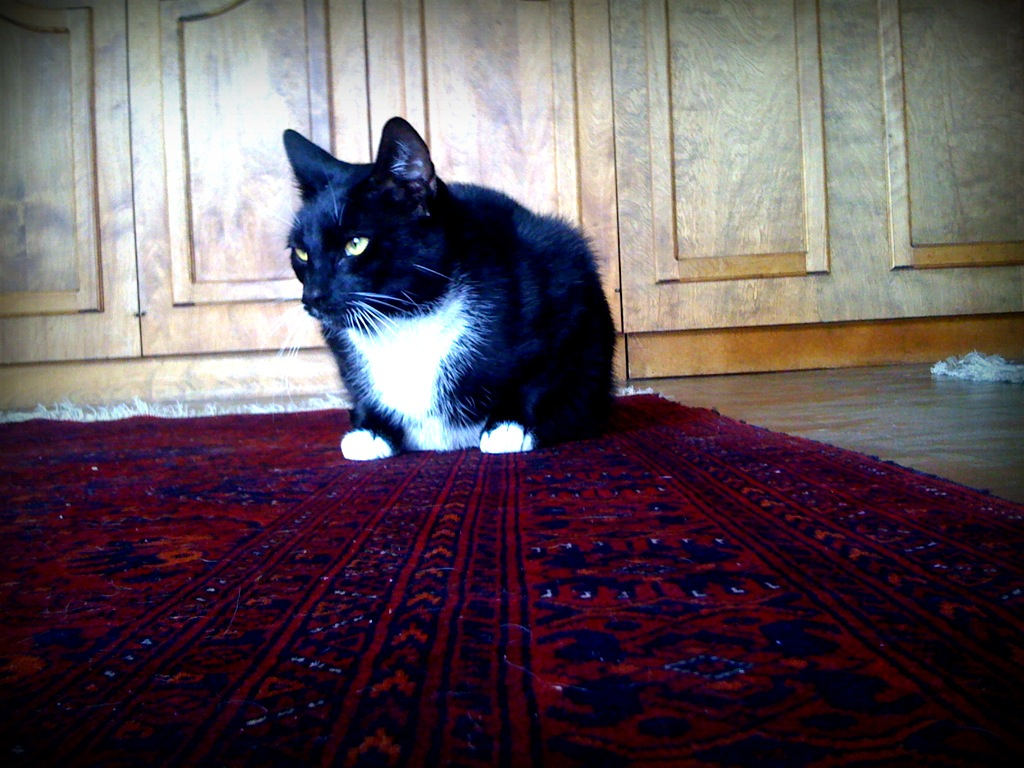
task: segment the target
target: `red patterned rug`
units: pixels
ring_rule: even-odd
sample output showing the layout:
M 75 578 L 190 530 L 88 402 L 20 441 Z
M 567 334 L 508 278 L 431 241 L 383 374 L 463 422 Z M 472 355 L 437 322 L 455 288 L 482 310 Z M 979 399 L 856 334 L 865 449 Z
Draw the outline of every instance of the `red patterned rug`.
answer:
M 250 766 L 385 765 L 608 766 L 999 765 L 1024 758 L 1024 507 L 862 456 L 644 396 L 620 400 L 607 437 L 523 455 L 413 454 L 371 465 L 345 462 L 336 447 L 347 418 L 340 412 L 79 424 L 39 421 L 0 427 L 0 611 L 0 760 L 5 766 Z

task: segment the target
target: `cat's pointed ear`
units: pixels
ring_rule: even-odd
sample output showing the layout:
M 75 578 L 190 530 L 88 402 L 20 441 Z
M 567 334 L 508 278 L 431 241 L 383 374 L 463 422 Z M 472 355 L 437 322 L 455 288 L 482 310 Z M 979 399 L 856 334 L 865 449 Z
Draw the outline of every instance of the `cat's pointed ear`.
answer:
M 283 139 L 285 150 L 293 170 L 303 201 L 309 200 L 340 176 L 345 177 L 349 175 L 351 166 L 335 158 L 327 152 L 295 131 L 289 129 L 284 132 Z
M 383 130 L 372 177 L 379 186 L 390 189 L 395 201 L 407 201 L 414 204 L 424 215 L 428 213 L 427 205 L 437 191 L 437 178 L 427 145 L 413 127 L 401 117 L 393 117 L 388 121 Z

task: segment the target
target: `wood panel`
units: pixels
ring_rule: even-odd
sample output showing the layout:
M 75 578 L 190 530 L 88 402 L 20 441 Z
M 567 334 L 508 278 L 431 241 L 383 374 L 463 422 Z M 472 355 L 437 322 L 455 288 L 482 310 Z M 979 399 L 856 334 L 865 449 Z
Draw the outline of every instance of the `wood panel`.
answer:
M 617 244 L 607 3 L 593 0 L 533 2 L 507 0 L 467 3 L 456 0 L 393 1 L 367 4 L 368 53 L 371 96 L 371 124 L 375 136 L 389 117 L 400 113 L 424 133 L 440 176 L 447 181 L 478 183 L 503 190 L 536 211 L 559 215 L 585 227 L 601 257 L 607 292 L 617 308 Z
M 308 345 L 321 343 L 315 324 L 297 308 L 302 288 L 292 273 L 284 245 L 298 200 L 281 142 L 283 129 L 294 128 L 334 151 L 355 149 L 366 155 L 364 34 L 359 3 L 348 2 L 334 7 L 312 0 L 226 2 L 222 0 L 170 0 L 131 4 L 134 160 L 136 172 L 144 347 L 147 354 L 277 348 L 285 344 Z M 336 110 L 351 103 L 363 111 L 342 123 L 332 119 Z
M 91 168 L 94 154 L 87 84 L 91 68 L 91 43 L 87 12 L 51 11 L 25 8 L 20 15 L 0 19 L 3 91 L 0 138 L 4 160 L 0 182 L 0 252 L 3 256 L 3 269 L 0 273 L 0 312 L 6 315 L 64 312 L 99 308 L 96 215 L 95 176 Z
M 216 401 L 289 403 L 296 400 L 334 395 L 348 397 L 339 377 L 335 360 L 328 349 L 319 348 L 273 352 L 230 353 L 215 355 L 160 356 L 129 359 L 67 363 L 0 366 L 0 411 L 32 411 L 38 404 L 48 405 L 65 401 L 80 406 L 124 403 L 139 398 L 147 402 L 184 402 L 200 400 Z M 619 336 L 613 363 L 616 376 L 624 379 L 626 369 L 624 341 Z
M 281 219 L 287 222 L 295 195 L 286 163 L 281 158 L 280 138 L 267 128 L 290 125 L 326 146 L 329 137 L 322 9 L 313 4 L 251 0 L 241 4 L 212 0 L 186 2 L 161 2 L 161 26 L 165 161 L 168 169 L 173 295 L 176 304 L 298 297 L 298 286 L 288 262 L 280 257 Z
M 97 1 L 66 8 L 54 1 L 46 9 L 8 2 L 0 10 L 0 190 L 0 362 L 71 359 L 137 354 L 139 350 L 134 252 L 131 236 L 131 179 L 128 165 L 126 49 L 123 3 Z
M 886 51 L 880 17 L 891 4 L 868 0 L 845 0 L 824 4 L 793 2 L 747 6 L 742 3 L 687 0 L 635 3 L 616 0 L 611 7 L 624 330 L 628 333 L 828 323 L 886 319 L 1019 312 L 1024 306 L 1024 271 L 1018 266 L 893 271 L 890 219 L 890 193 L 882 51 Z M 680 250 L 681 234 L 693 233 L 710 255 L 724 242 L 755 242 L 740 230 L 769 233 L 777 244 L 786 242 L 774 211 L 794 210 L 791 205 L 764 202 L 794 194 L 792 184 L 773 169 L 774 158 L 757 159 L 759 184 L 732 194 L 735 210 L 714 195 L 745 174 L 767 96 L 744 88 L 763 70 L 778 71 L 792 94 L 813 94 L 814 68 L 821 83 L 819 107 L 825 174 L 823 196 L 807 193 L 809 109 L 799 108 L 800 136 L 795 138 L 791 111 L 785 140 L 802 151 L 804 223 L 824 217 L 816 230 L 827 236 L 827 270 L 787 275 L 789 263 L 772 255 L 746 254 L 745 262 L 762 276 L 744 277 L 707 267 L 700 280 L 678 278 L 675 265 L 691 260 Z M 772 29 L 782 29 L 783 9 L 791 9 L 792 57 L 787 63 L 759 43 L 768 31 L 756 30 L 745 36 L 739 32 L 764 14 L 775 13 Z M 685 220 L 676 203 L 681 194 L 691 196 L 693 209 L 686 215 L 705 222 L 699 230 Z M 681 109 L 674 78 L 683 77 L 695 110 Z M 1003 197 L 990 201 L 1005 217 L 1020 210 Z M 1007 135 L 995 152 L 1004 158 L 1017 144 Z M 704 44 L 710 58 L 705 64 L 690 48 Z M 749 102 L 748 127 L 735 103 Z M 707 147 L 719 146 L 711 160 L 702 159 Z M 684 51 L 678 63 L 671 56 L 673 46 Z M 699 161 L 697 170 L 676 167 Z M 707 48 L 708 36 L 722 45 Z M 659 61 L 654 45 L 666 51 Z M 693 70 L 677 72 L 684 61 Z M 808 213 L 817 204 L 821 215 Z
M 886 125 L 888 183 L 890 194 L 893 266 L 926 268 L 1024 263 L 1024 108 L 1024 2 L 1009 0 L 980 4 L 940 0 L 907 0 L 879 4 Z
M 644 3 L 612 3 L 619 124 L 625 129 L 618 138 L 623 164 L 639 164 L 636 189 L 630 187 L 631 252 L 651 255 L 631 265 L 653 283 L 794 275 L 828 271 L 818 27 L 814 3 L 785 1 L 721 3 L 713 5 L 650 0 Z
M 685 313 L 686 284 L 693 282 L 790 278 L 829 271 L 820 48 L 816 3 L 799 1 L 718 3 L 713 5 L 656 0 L 634 3 L 612 2 L 612 28 L 624 313 L 627 331 L 669 326 L 651 315 Z M 744 322 L 737 314 L 726 325 Z M 668 303 L 658 311 L 656 301 Z
M 573 5 L 575 63 L 576 69 L 576 118 L 577 154 L 579 166 L 580 224 L 596 251 L 601 264 L 606 294 L 609 299 L 617 329 L 622 330 L 617 184 L 615 162 L 614 123 L 609 16 L 608 0 L 578 0 Z M 623 353 L 623 363 L 615 368 L 621 377 L 627 376 Z

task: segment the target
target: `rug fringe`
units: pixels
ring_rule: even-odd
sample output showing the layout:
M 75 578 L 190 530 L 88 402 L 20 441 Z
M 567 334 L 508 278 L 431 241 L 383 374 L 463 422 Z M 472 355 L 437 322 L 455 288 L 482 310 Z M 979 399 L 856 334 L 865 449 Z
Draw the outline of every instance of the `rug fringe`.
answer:
M 137 397 L 128 402 L 105 405 L 78 405 L 67 399 L 49 406 L 40 404 L 30 411 L 0 411 L 0 423 L 20 423 L 32 420 L 44 420 L 86 422 L 113 421 L 142 416 L 173 419 L 206 417 L 223 415 L 287 413 L 348 408 L 352 403 L 343 395 L 327 395 L 283 402 L 208 402 L 201 404 L 178 402 L 152 403 Z M 661 395 L 653 389 L 622 386 L 617 389 L 617 396 L 650 395 Z
M 972 381 L 1012 383 L 1024 383 L 1024 365 L 1009 362 L 999 355 L 988 355 L 974 351 L 962 357 L 952 356 L 943 361 L 938 362 L 930 369 L 934 377 L 946 377 Z
M 193 404 L 181 402 L 151 403 L 137 397 L 129 402 L 95 406 L 81 406 L 66 400 L 48 406 L 39 403 L 33 411 L 0 411 L 0 423 L 19 423 L 37 419 L 84 422 L 113 421 L 142 416 L 173 419 L 243 414 L 265 414 L 298 412 L 347 408 L 350 402 L 341 395 L 327 395 L 283 402 L 254 403 L 250 402 L 209 402 L 201 404 Z

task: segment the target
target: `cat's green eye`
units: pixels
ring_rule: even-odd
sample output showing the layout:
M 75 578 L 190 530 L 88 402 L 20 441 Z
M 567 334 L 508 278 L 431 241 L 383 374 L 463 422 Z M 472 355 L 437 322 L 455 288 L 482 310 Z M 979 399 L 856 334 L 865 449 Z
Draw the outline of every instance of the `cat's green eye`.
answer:
M 364 253 L 369 244 L 369 239 L 365 237 L 353 237 L 345 244 L 345 251 L 347 255 L 354 257 L 358 256 Z
M 309 259 L 308 253 L 300 248 L 295 248 L 294 251 L 295 258 L 302 263 L 307 263 Z

